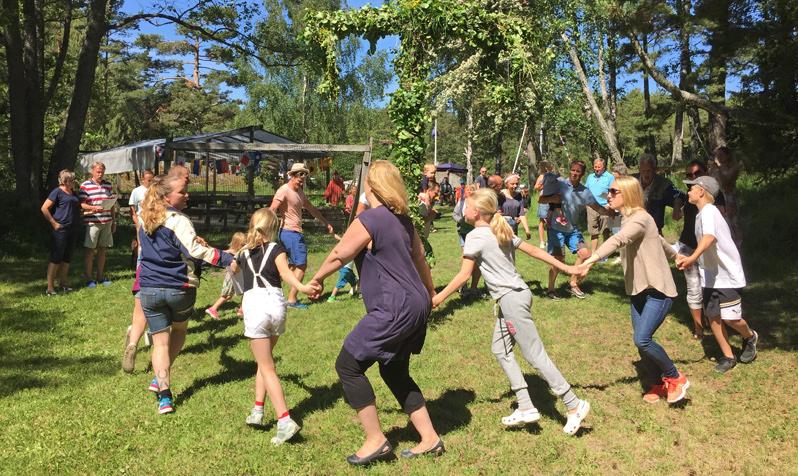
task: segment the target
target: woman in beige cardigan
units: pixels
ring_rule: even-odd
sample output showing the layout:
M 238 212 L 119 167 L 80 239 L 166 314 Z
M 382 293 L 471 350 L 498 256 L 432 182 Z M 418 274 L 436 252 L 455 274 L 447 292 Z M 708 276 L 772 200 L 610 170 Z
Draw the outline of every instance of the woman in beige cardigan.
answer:
M 653 335 L 664 320 L 677 293 L 666 257 L 675 258 L 675 252 L 659 234 L 655 221 L 644 209 L 643 191 L 638 180 L 630 176 L 622 176 L 615 180 L 608 192 L 608 203 L 611 208 L 621 213 L 623 218 L 621 231 L 605 241 L 582 266 L 588 266 L 620 249 L 623 265 L 626 291 L 631 297 L 631 318 L 635 343 L 644 365 L 651 367 L 661 374 L 661 380 L 651 385 L 643 397 L 646 402 L 655 403 L 662 397 L 667 397 L 668 403 L 674 403 L 684 398 L 690 383 L 682 373 L 678 371 L 665 350 L 653 339 Z

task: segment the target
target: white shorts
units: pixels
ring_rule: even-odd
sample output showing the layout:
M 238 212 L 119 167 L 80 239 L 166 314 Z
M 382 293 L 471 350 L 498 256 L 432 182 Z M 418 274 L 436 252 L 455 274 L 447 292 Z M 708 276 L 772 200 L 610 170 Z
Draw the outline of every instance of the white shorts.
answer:
M 242 308 L 244 319 L 244 335 L 249 338 L 265 338 L 282 335 L 285 331 L 286 303 L 281 289 L 275 287 L 263 288 L 258 287 L 245 292 L 242 301 Z

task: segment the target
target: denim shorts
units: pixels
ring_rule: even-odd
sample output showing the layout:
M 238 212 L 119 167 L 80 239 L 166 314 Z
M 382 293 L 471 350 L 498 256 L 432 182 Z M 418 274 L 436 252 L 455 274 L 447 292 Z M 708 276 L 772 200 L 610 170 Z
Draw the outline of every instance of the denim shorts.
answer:
M 576 229 L 570 232 L 564 232 L 548 228 L 548 241 L 547 250 L 549 254 L 556 256 L 561 256 L 565 254 L 563 248 L 568 247 L 572 254 L 576 254 L 580 248 L 585 247 L 583 235 Z
M 543 204 L 539 204 L 537 210 L 537 214 L 538 218 L 542 219 L 546 219 L 548 215 L 549 209 L 549 204 L 547 203 L 541 203 Z
M 303 234 L 295 231 L 287 230 L 284 229 L 280 231 L 280 241 L 286 249 L 289 264 L 295 266 L 303 266 L 307 264 L 307 247 Z
M 150 334 L 158 333 L 170 328 L 173 322 L 184 322 L 191 317 L 196 299 L 196 288 L 182 288 L 184 289 L 142 287 L 139 292 L 139 296 Z
M 354 272 L 351 268 L 346 267 L 342 267 L 339 272 L 339 276 L 338 281 L 336 284 L 336 288 L 341 289 L 345 287 L 348 284 L 353 287 L 357 284 L 357 278 Z

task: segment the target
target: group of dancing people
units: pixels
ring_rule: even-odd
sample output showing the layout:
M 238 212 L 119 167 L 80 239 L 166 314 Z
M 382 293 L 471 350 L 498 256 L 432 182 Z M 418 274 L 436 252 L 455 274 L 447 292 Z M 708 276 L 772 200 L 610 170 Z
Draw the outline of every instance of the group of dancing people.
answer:
M 216 267 L 229 267 L 241 285 L 244 331 L 257 364 L 254 404 L 245 423 L 261 426 L 267 396 L 278 424 L 271 443 L 282 445 L 301 430 L 288 409 L 272 354 L 286 327 L 286 307 L 297 304 L 297 291 L 319 300 L 327 276 L 355 261 L 366 313 L 346 337 L 335 363 L 346 402 L 354 409 L 366 436 L 361 446 L 345 459 L 352 465 L 365 465 L 395 457 L 394 450 L 382 431 L 374 391 L 365 371 L 377 363 L 380 375 L 420 435 L 420 443 L 399 453 L 404 458 L 443 454 L 446 449 L 430 418 L 422 392 L 409 373 L 410 357 L 423 349 L 430 312 L 479 273 L 496 303 L 491 349 L 517 398 L 517 408 L 500 422 L 507 427 L 529 424 L 540 418 L 513 350 L 516 344 L 524 358 L 538 371 L 566 408 L 565 434 L 575 435 L 590 412 L 590 402 L 579 397 L 548 355 L 531 316 L 532 293 L 515 267 L 516 249 L 580 281 L 595 263 L 620 249 L 626 289 L 630 297 L 634 342 L 643 361 L 654 368 L 643 399 L 651 404 L 663 398 L 672 404 L 684 399 L 691 383 L 652 336 L 663 321 L 677 292 L 666 259 L 675 259 L 678 267 L 686 269 L 699 262 L 707 314 L 715 332 L 721 321 L 742 334 L 746 342 L 741 362 L 754 360 L 757 336 L 742 319 L 739 296 L 741 267 L 730 274 L 725 261 L 740 258 L 724 241 L 729 229 L 712 208 L 718 184 L 709 176 L 690 181 L 689 199 L 701 212 L 696 227 L 702 234 L 695 252 L 681 255 L 660 236 L 655 220 L 645 211 L 643 190 L 636 177 L 618 177 L 609 190 L 607 208 L 597 207 L 601 213 L 622 215 L 622 227 L 577 266 L 521 240 L 500 207 L 501 195 L 488 186 L 471 191 L 459 211 L 470 230 L 462 235 L 462 263 L 460 271 L 440 292 L 436 292 L 421 238 L 411 222 L 409 194 L 397 168 L 385 160 L 370 164 L 358 208 L 358 214 L 315 274 L 303 284 L 307 252 L 301 230 L 286 229 L 286 222 L 301 222 L 301 208 L 310 206 L 301 189 L 308 169 L 295 163 L 271 207 L 254 211 L 245 236 L 235 253 L 211 247 L 197 235 L 189 218 L 182 213 L 188 202 L 188 170 L 174 166 L 168 174 L 153 177 L 141 203 L 138 218 L 139 261 L 136 274 L 134 318 L 125 349 L 135 354 L 136 343 L 147 327 L 153 343 L 151 356 L 154 375 L 149 387 L 155 394 L 159 413 L 174 412 L 171 368 L 186 339 L 187 323 L 196 302 L 199 260 Z M 332 226 L 314 209 L 309 211 L 333 233 Z M 283 281 L 292 287 L 287 301 L 281 289 Z M 721 324 L 716 335 L 726 336 Z

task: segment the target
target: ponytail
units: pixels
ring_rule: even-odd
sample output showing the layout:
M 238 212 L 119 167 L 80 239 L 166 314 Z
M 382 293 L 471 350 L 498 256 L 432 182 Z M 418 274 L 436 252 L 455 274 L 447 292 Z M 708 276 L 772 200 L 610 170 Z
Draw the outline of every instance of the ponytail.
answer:
M 490 222 L 490 227 L 500 246 L 504 246 L 511 242 L 514 234 L 512 229 L 502 215 L 497 211 L 498 199 L 496 192 L 488 188 L 482 188 L 474 191 L 468 198 L 470 202 L 479 212 L 483 216 L 487 216 L 492 215 Z

